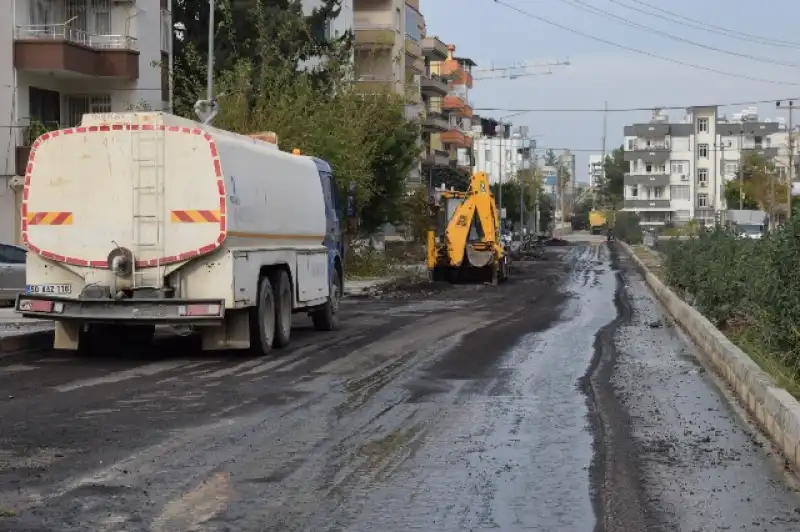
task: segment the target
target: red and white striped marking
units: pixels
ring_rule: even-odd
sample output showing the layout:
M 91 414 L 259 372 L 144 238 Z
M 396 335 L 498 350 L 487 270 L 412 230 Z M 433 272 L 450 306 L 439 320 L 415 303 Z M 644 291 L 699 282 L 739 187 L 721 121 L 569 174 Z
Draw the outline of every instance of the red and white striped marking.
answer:
M 224 242 L 227 233 L 226 220 L 226 198 L 224 178 L 216 144 L 211 135 L 199 128 L 143 124 L 111 124 L 70 128 L 46 133 L 40 136 L 32 145 L 26 171 L 21 210 L 23 244 L 31 251 L 47 259 L 77 266 L 84 266 L 100 268 L 108 268 L 108 263 L 105 259 L 91 260 L 61 255 L 38 247 L 31 243 L 28 235 L 29 219 L 28 205 L 31 177 L 35 165 L 37 149 L 45 142 L 62 135 L 85 134 L 114 131 L 162 131 L 203 136 L 208 143 L 214 167 L 219 195 L 219 234 L 215 241 L 199 248 L 168 256 L 135 262 L 137 267 L 149 267 L 174 263 L 190 259 L 214 251 Z

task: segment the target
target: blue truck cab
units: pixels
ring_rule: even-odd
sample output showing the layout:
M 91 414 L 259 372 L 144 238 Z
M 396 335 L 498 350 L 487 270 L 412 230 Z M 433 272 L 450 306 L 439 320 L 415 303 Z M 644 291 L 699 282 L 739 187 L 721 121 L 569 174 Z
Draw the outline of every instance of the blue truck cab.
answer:
M 339 289 L 343 291 L 344 261 L 344 239 L 341 226 L 342 220 L 342 205 L 339 199 L 338 187 L 331 166 L 325 161 L 316 157 L 312 157 L 317 167 L 324 195 L 327 225 L 325 238 L 323 243 L 328 250 L 329 262 L 329 269 L 332 283 L 337 280 Z

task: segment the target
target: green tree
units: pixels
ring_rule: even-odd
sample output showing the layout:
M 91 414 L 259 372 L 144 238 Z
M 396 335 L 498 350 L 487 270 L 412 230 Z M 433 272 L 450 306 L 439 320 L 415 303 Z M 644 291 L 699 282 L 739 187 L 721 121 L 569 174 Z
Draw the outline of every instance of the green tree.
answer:
M 544 158 L 544 162 L 546 166 L 558 166 L 559 161 L 558 157 L 553 149 L 548 149 L 545 153 Z
M 774 163 L 769 159 L 757 153 L 748 153 L 743 157 L 742 176 L 741 183 L 738 178 L 728 182 L 725 186 L 725 198 L 728 209 L 739 209 L 740 203 L 740 194 L 742 201 L 742 208 L 750 210 L 761 209 L 768 212 L 785 212 L 787 186 L 779 181 Z M 773 196 L 773 184 L 774 186 L 774 199 Z
M 620 146 L 607 155 L 604 161 L 604 171 L 605 177 L 603 181 L 600 185 L 600 197 L 607 207 L 616 210 L 621 209 L 624 196 L 624 175 L 628 169 L 628 165 L 624 158 L 624 147 Z
M 303 15 L 302 3 L 298 0 L 217 0 L 215 12 L 215 74 L 231 70 L 239 59 L 268 44 L 278 52 L 272 56 L 261 56 L 251 69 L 252 82 L 263 76 L 263 71 L 282 67 L 288 62 L 297 69 L 301 63 L 315 57 L 320 59 L 311 71 L 312 83 L 331 84 L 330 70 L 340 69 L 351 55 L 352 31 L 330 40 L 325 31 L 327 21 L 337 16 L 341 7 L 341 0 L 326 0 L 308 16 Z M 191 0 L 173 0 L 173 21 L 178 29 L 173 40 L 174 64 L 174 100 L 176 112 L 182 116 L 193 117 L 193 106 L 196 100 L 205 95 L 209 16 L 208 3 Z

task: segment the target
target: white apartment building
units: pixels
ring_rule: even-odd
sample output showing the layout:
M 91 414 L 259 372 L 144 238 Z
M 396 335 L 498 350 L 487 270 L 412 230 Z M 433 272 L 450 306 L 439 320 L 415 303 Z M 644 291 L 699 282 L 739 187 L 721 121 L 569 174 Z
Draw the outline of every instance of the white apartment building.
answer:
M 534 164 L 534 151 L 536 147 L 536 141 L 529 138 L 529 128 L 525 126 L 513 126 L 509 128 L 509 136 L 501 135 L 494 137 L 489 137 L 477 134 L 473 140 L 473 146 L 475 163 L 473 168 L 474 172 L 486 172 L 489 176 L 491 185 L 501 182 L 505 183 L 516 178 L 518 171 L 532 168 Z
M 171 35 L 167 0 L 7 0 L 0 9 L 0 114 L 0 204 L 0 242 L 19 241 L 19 195 L 31 142 L 46 130 L 76 125 L 86 112 L 112 112 L 140 109 L 164 110 L 168 108 L 169 93 L 168 70 Z
M 716 212 L 727 208 L 724 197 L 725 183 L 737 177 L 740 156 L 752 150 L 773 159 L 785 176 L 788 168 L 788 133 L 781 120 L 760 120 L 754 109 L 748 109 L 731 117 L 719 116 L 717 106 L 699 106 L 688 109 L 685 119 L 679 123 L 670 123 L 666 115 L 657 112 L 649 123 L 625 126 L 625 159 L 629 164 L 629 171 L 625 174 L 624 210 L 638 212 L 643 225 L 662 225 L 669 222 L 679 224 L 694 220 L 706 225 L 714 224 Z
M 590 154 L 588 162 L 588 181 L 590 188 L 595 189 L 599 187 L 603 180 L 604 173 L 603 164 L 603 158 L 602 154 Z

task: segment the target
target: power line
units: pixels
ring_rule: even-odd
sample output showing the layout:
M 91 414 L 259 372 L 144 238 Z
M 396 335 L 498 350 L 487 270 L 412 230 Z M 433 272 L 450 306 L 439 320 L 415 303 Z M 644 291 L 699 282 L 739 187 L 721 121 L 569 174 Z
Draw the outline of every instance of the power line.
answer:
M 473 107 L 474 111 L 490 111 L 514 113 L 526 113 L 565 112 L 588 113 L 595 112 L 599 113 L 608 112 L 635 112 L 652 111 L 657 109 L 662 110 L 683 110 L 697 106 L 689 105 L 675 106 L 654 105 L 646 107 L 614 108 L 566 108 L 533 108 L 525 109 L 503 108 Z M 800 96 L 791 98 L 778 98 L 763 100 L 757 100 L 721 103 L 712 103 L 707 106 L 728 107 L 732 107 L 748 105 L 769 104 L 773 104 L 777 101 L 790 100 L 799 100 Z
M 520 14 L 577 35 L 618 48 L 675 64 L 730 77 L 765 83 L 781 85 L 800 86 L 798 82 L 779 81 L 733 73 L 682 61 L 624 45 L 574 29 L 518 8 L 501 0 L 494 0 L 495 3 Z
M 611 19 L 628 26 L 636 28 L 680 42 L 701 48 L 732 56 L 744 58 L 754 61 L 798 68 L 800 64 L 788 62 L 726 50 L 694 41 L 641 24 L 629 20 L 625 18 L 596 7 L 579 0 L 558 0 L 581 10 L 587 11 L 596 15 Z
M 700 22 L 690 18 L 655 6 L 646 2 L 639 0 L 628 0 L 630 1 L 668 15 L 668 16 L 650 12 L 646 10 L 633 6 L 624 4 L 618 0 L 609 0 L 609 2 L 616 4 L 624 8 L 642 13 L 654 17 L 669 21 L 669 22 L 682 24 L 707 32 L 765 45 L 776 47 L 793 48 L 800 48 L 800 43 L 764 37 L 726 28 L 721 26 L 717 26 L 707 22 Z

